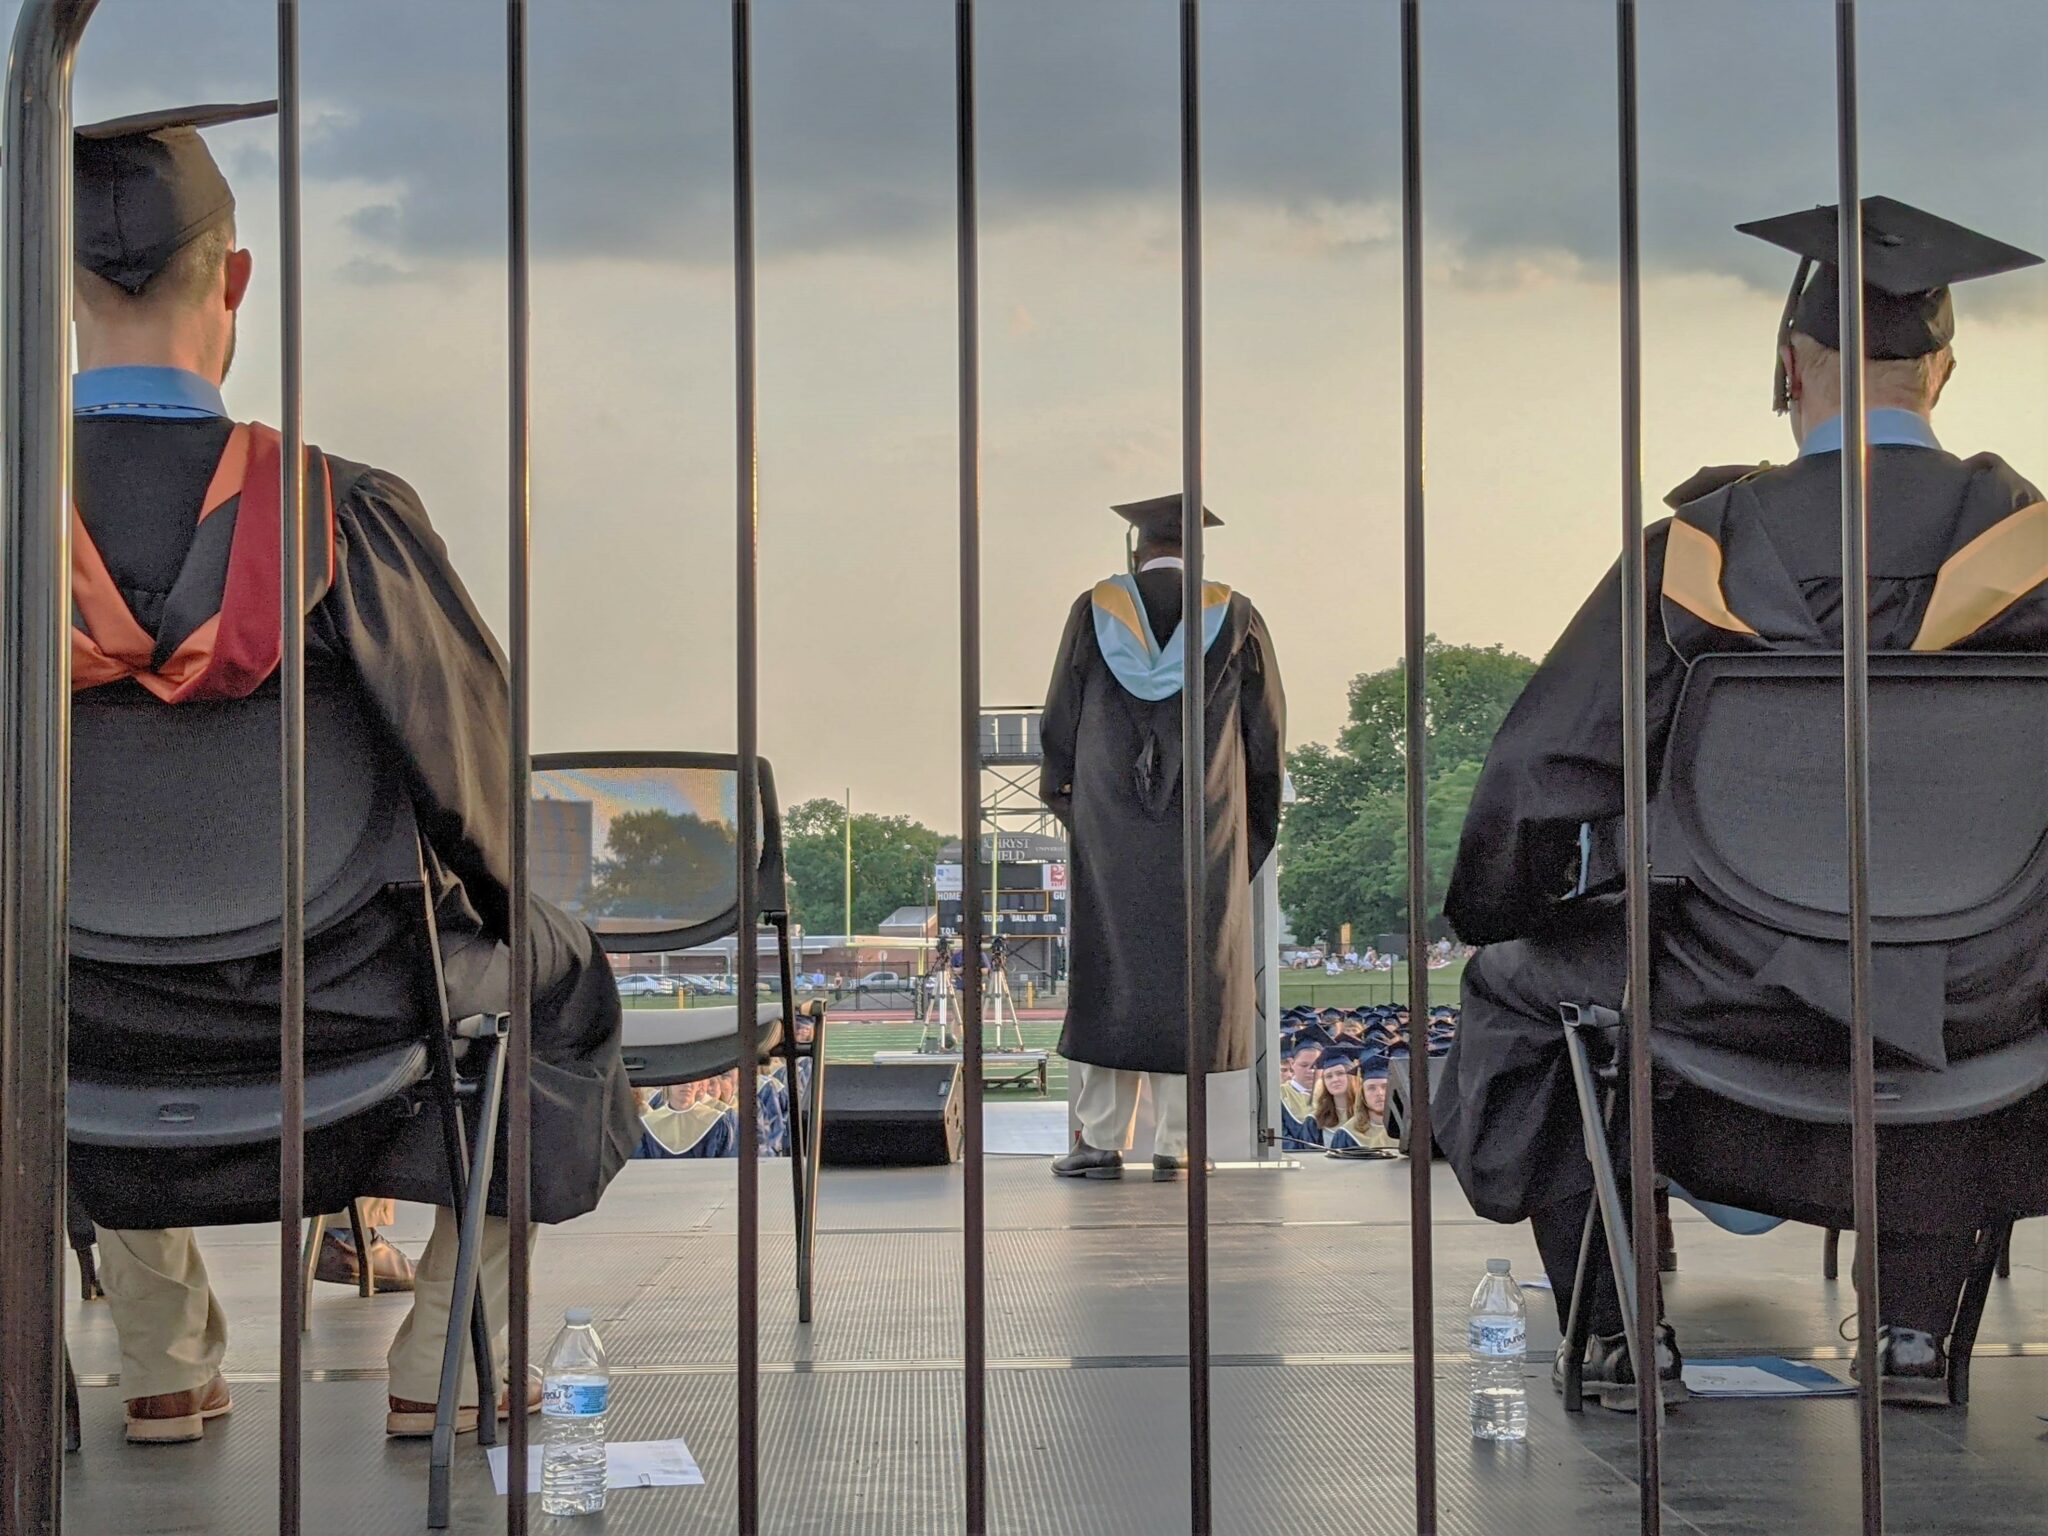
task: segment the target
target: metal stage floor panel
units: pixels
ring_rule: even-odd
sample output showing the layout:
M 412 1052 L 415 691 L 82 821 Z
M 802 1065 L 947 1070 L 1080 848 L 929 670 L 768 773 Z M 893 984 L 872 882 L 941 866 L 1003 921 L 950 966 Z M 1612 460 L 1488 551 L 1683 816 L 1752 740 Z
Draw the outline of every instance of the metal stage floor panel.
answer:
M 1213 1183 L 1217 1529 L 1235 1536 L 1313 1529 L 1389 1533 L 1411 1528 L 1406 1164 L 1314 1161 L 1292 1173 L 1221 1172 Z M 1057 1183 L 1034 1158 L 989 1165 L 992 1528 L 1009 1536 L 1166 1536 L 1185 1528 L 1184 1185 Z M 959 1170 L 827 1170 L 816 1325 L 801 1336 L 793 1321 L 786 1181 L 764 1168 L 763 1319 L 766 1532 L 915 1536 L 959 1530 Z M 562 1306 L 596 1306 L 618 1376 L 614 1438 L 685 1437 L 707 1471 L 707 1488 L 622 1491 L 603 1521 L 559 1529 L 693 1536 L 732 1531 L 732 1165 L 676 1162 L 631 1165 L 597 1213 L 543 1238 L 535 1268 L 538 1359 Z M 252 1226 L 202 1238 L 232 1326 L 228 1367 L 238 1406 L 198 1447 L 138 1449 L 121 1444 L 117 1354 L 105 1306 L 71 1303 L 70 1340 L 85 1387 L 87 1449 L 67 1462 L 67 1530 L 81 1536 L 268 1533 L 275 1528 L 275 1230 Z M 1471 1446 L 1462 1423 L 1463 1302 L 1488 1256 L 1508 1255 L 1525 1278 L 1537 1271 L 1527 1232 L 1478 1221 L 1439 1168 L 1436 1244 L 1443 1529 L 1448 1533 L 1575 1536 L 1635 1529 L 1633 1420 L 1596 1411 L 1567 1420 L 1543 1377 L 1556 1334 L 1546 1297 L 1532 1293 L 1531 1440 L 1518 1450 Z M 2048 1221 L 2020 1228 L 2013 1280 L 1995 1284 L 1969 1413 L 1893 1410 L 1886 1421 L 1891 1528 L 1960 1535 L 2014 1530 L 2015 1512 L 2048 1508 L 2048 1467 L 2036 1413 L 2048 1410 L 2048 1362 L 2014 1356 L 2048 1350 Z M 1672 1416 L 1666 1444 L 1667 1529 L 1677 1532 L 1844 1534 L 1857 1528 L 1854 1400 L 1690 1404 Z M 320 1287 L 308 1353 L 306 1530 L 314 1536 L 374 1536 L 423 1528 L 425 1446 L 382 1441 L 382 1352 L 408 1301 Z M 1669 1306 L 1690 1353 L 1787 1352 L 1843 1362 L 1847 1285 L 1820 1280 L 1818 1235 L 1807 1228 L 1736 1240 L 1683 1216 Z M 473 1445 L 459 1454 L 457 1530 L 502 1531 L 502 1508 Z M 411 1247 L 425 1235 L 423 1213 L 407 1209 L 397 1235 Z

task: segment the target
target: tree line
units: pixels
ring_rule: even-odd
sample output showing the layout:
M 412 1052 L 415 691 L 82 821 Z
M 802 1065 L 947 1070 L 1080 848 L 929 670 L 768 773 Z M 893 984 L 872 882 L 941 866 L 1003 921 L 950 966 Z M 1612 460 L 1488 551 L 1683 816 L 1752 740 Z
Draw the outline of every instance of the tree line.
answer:
M 1407 873 L 1405 793 L 1406 675 L 1404 662 L 1352 680 L 1346 724 L 1334 745 L 1309 744 L 1288 755 L 1297 799 L 1285 815 L 1280 840 L 1280 898 L 1294 932 L 1303 939 L 1336 940 L 1348 922 L 1360 948 L 1381 933 L 1405 930 Z M 1437 914 L 1479 770 L 1496 731 L 1535 669 L 1534 661 L 1501 648 L 1448 645 L 1431 636 L 1426 643 L 1428 747 L 1427 833 L 1433 933 L 1444 931 Z M 597 865 L 590 906 L 595 912 L 640 917 L 674 914 L 707 890 L 731 892 L 731 829 L 653 809 L 619 817 L 612 824 L 607 855 Z M 927 905 L 939 849 L 953 839 L 907 816 L 862 812 L 852 816 L 853 933 L 873 933 L 897 908 Z M 783 830 L 793 916 L 807 931 L 837 933 L 845 927 L 847 809 L 837 800 L 819 797 L 786 812 Z

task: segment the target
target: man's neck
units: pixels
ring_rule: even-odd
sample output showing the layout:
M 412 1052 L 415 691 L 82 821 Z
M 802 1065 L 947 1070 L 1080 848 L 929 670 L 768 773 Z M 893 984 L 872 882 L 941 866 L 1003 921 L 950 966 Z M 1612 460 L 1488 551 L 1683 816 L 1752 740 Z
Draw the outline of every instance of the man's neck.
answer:
M 1839 403 L 1827 408 L 1810 412 L 1803 408 L 1803 404 L 1797 420 L 1796 440 L 1803 451 L 1816 431 L 1839 422 L 1841 415 Z M 1917 407 L 1880 402 L 1866 404 L 1865 411 L 1866 417 L 1875 412 L 1891 412 L 1917 417 L 1931 429 L 1931 411 Z
M 224 382 L 217 361 L 207 356 L 209 350 L 194 337 L 130 334 L 90 338 L 80 335 L 76 363 L 81 371 L 123 366 L 172 368 L 192 373 L 218 388 Z
M 1139 574 L 1164 569 L 1180 570 L 1184 569 L 1184 560 L 1179 554 L 1166 554 L 1149 557 L 1139 564 Z

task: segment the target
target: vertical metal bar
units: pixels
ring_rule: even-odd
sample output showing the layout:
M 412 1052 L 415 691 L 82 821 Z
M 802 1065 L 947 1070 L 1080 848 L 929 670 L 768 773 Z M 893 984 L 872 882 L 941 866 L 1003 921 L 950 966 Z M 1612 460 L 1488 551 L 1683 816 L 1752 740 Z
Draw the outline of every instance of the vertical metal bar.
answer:
M 513 1399 L 509 1416 L 507 1526 L 509 1536 L 523 1536 L 528 1527 L 527 1475 L 529 1419 L 525 1408 L 530 1351 L 532 965 L 528 842 L 531 792 L 531 675 L 530 652 L 531 435 L 530 283 L 527 106 L 527 0 L 507 0 L 506 20 L 508 273 L 508 649 L 510 704 L 510 974 L 507 1067 L 507 1209 L 511 1258 L 508 1294 L 508 1383 Z M 493 1412 L 493 1404 L 479 1403 L 479 1415 Z
M 9 58 L 4 126 L 5 258 L 0 454 L 4 452 L 4 524 L 0 524 L 0 766 L 0 1175 L 0 1289 L 9 1313 L 0 1341 L 0 1536 L 56 1536 L 61 1528 L 62 1241 L 68 998 L 67 906 L 70 718 L 70 417 L 69 334 L 72 300 L 71 70 L 77 44 L 97 0 L 27 0 L 20 9 Z
M 302 1349 L 306 1275 L 299 1250 L 304 1201 L 305 887 L 306 811 L 305 748 L 305 468 L 303 402 L 303 340 L 298 0 L 277 0 L 282 439 L 280 515 L 281 596 L 280 723 L 282 926 L 280 961 L 281 1025 L 281 1121 L 279 1154 L 280 1340 L 278 1529 L 281 1536 L 296 1536 L 302 1525 Z
M 1437 1525 L 1437 1464 L 1434 1337 L 1434 1268 L 1432 1210 L 1433 1132 L 1428 1050 L 1429 974 L 1426 961 L 1428 902 L 1427 821 L 1426 495 L 1424 420 L 1424 299 L 1421 45 L 1419 0 L 1403 0 L 1401 12 L 1404 483 L 1406 832 L 1408 852 L 1408 949 L 1411 1145 L 1416 1149 L 1410 1159 L 1411 1301 L 1416 1529 L 1420 1536 L 1435 1536 Z
M 1642 490 L 1642 361 L 1636 16 L 1635 0 L 1616 0 L 1621 342 L 1622 678 L 1627 971 L 1631 1212 L 1635 1271 L 1632 1300 L 1635 1314 L 1639 1506 L 1640 1530 L 1648 1536 L 1661 1530 L 1661 1390 L 1655 1362 L 1659 1291 L 1654 1201 L 1649 872 L 1647 836 L 1648 750 L 1646 572 Z
M 1208 1536 L 1212 1529 L 1207 1074 L 1214 1051 L 1206 1026 L 1208 1002 L 1206 773 L 1207 769 L 1203 624 L 1204 491 L 1202 229 L 1200 138 L 1200 0 L 1181 0 L 1181 179 L 1183 562 L 1182 587 L 1184 684 L 1181 709 L 1184 885 L 1188 1156 L 1187 1257 L 1190 1518 L 1193 1536 Z
M 733 0 L 731 9 L 734 208 L 736 490 L 737 742 L 738 779 L 737 856 L 740 1146 L 737 1173 L 739 1216 L 737 1244 L 737 1529 L 740 1536 L 759 1536 L 759 1278 L 757 1088 L 758 867 L 758 530 L 756 291 L 752 112 L 751 0 Z
M 1884 1525 L 1880 1382 L 1878 1364 L 1878 1244 L 1874 1054 L 1870 1012 L 1872 954 L 1869 887 L 1869 795 L 1867 487 L 1868 445 L 1865 411 L 1865 325 L 1855 0 L 1837 0 L 1838 257 L 1843 448 L 1841 459 L 1842 636 L 1844 675 L 1845 797 L 1848 839 L 1852 1037 L 1851 1079 L 1854 1206 L 1857 1241 L 1854 1260 L 1858 1307 L 1859 1433 L 1862 1527 L 1867 1536 L 1880 1536 Z
M 987 1529 L 987 1446 L 985 1220 L 983 1069 L 982 903 L 979 884 L 981 629 L 980 560 L 980 344 L 974 0 L 956 0 L 957 298 L 959 481 L 960 732 L 963 970 L 961 1036 L 965 1099 L 963 1219 L 963 1407 L 965 1528 L 969 1536 L 985 1536 Z M 990 900 L 1000 934 L 1000 895 Z

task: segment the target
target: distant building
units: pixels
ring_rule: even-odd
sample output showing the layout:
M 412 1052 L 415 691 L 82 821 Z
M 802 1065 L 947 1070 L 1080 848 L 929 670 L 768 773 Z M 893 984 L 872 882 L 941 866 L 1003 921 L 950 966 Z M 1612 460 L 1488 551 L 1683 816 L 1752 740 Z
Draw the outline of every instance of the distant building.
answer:
M 532 801 L 529 826 L 531 885 L 533 893 L 574 913 L 580 909 L 592 885 L 594 870 L 594 807 L 587 799 L 539 798 Z

